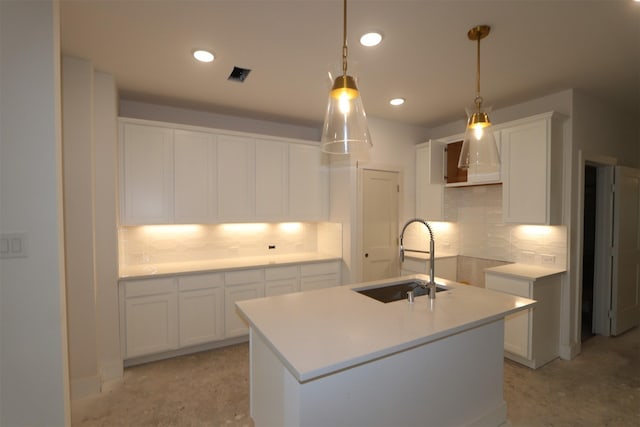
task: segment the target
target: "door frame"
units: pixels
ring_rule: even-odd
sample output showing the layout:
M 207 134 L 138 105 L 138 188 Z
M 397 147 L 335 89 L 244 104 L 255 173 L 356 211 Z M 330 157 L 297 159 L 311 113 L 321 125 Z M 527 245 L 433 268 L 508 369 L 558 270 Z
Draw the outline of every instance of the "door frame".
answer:
M 402 206 L 404 206 L 404 188 L 405 186 L 404 171 L 402 167 L 397 165 L 381 164 L 368 164 L 357 162 L 356 165 L 357 188 L 356 213 L 356 244 L 355 253 L 357 254 L 354 265 L 357 277 L 355 279 L 356 282 L 361 282 L 363 277 L 363 263 L 362 254 L 364 250 L 363 233 L 363 200 L 364 170 L 371 170 L 396 173 L 398 174 L 398 182 L 400 186 L 400 190 L 398 194 L 398 227 L 397 234 L 399 235 L 402 218 L 404 218 Z
M 575 273 L 577 277 L 577 291 L 573 302 L 574 308 L 574 341 L 579 348 L 581 347 L 582 311 L 582 287 L 583 279 L 582 274 L 584 247 L 584 197 L 585 169 L 586 165 L 595 166 L 598 170 L 596 186 L 596 249 L 594 265 L 594 310 L 593 329 L 596 334 L 608 336 L 610 334 L 609 315 L 611 288 L 611 244 L 605 246 L 602 242 L 611 241 L 613 221 L 613 200 L 612 189 L 614 168 L 617 164 L 616 158 L 578 151 L 578 203 L 579 209 L 578 222 L 575 229 L 577 233 L 577 247 L 578 255 L 576 259 Z

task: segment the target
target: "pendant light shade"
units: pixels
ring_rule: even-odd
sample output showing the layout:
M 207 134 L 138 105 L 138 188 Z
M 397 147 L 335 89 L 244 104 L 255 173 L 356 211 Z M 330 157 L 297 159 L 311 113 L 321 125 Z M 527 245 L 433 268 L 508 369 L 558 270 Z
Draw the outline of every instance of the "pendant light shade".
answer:
M 494 172 L 499 168 L 500 162 L 491 122 L 489 118 L 490 108 L 484 108 L 482 104 L 484 99 L 480 96 L 480 40 L 488 35 L 490 31 L 490 26 L 482 25 L 472 28 L 468 33 L 468 38 L 473 41 L 477 41 L 477 64 L 476 87 L 476 97 L 474 101 L 475 107 L 470 110 L 467 110 L 468 120 L 462 147 L 458 163 L 458 167 L 464 169 L 472 169 L 474 173 L 483 174 Z
M 361 154 L 369 150 L 372 145 L 367 123 L 365 110 L 354 78 L 347 73 L 346 15 L 347 17 L 346 0 L 344 0 L 344 21 L 342 68 L 342 74 L 336 78 L 329 94 L 328 103 L 322 134 L 322 151 L 331 154 Z

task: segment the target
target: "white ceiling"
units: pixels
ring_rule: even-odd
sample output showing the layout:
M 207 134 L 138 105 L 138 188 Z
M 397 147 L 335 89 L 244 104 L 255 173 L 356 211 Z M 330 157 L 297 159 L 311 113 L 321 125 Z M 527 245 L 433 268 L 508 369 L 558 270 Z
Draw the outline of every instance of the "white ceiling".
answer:
M 564 89 L 577 88 L 640 116 L 640 4 L 631 0 L 552 1 L 536 0 L 469 1 L 445 0 L 349 0 L 348 9 L 349 72 L 357 77 L 367 115 L 423 126 L 464 118 L 464 107 L 474 104 L 476 44 L 467 39 L 467 30 L 478 24 L 492 25 L 491 35 L 481 42 L 482 92 L 486 104 L 498 108 Z M 227 1 L 209 0 L 61 0 L 61 52 L 91 60 L 97 69 L 114 75 L 123 98 L 164 103 L 222 113 L 317 126 L 323 122 L 330 82 L 327 73 L 340 70 L 342 35 L 342 2 L 338 0 L 239 0 Z M 358 43 L 359 35 L 370 30 L 381 30 L 385 37 L 380 46 L 366 49 Z M 194 62 L 190 53 L 197 48 L 211 49 L 217 57 L 212 64 Z M 226 80 L 234 65 L 252 69 L 244 84 Z M 408 99 L 403 107 L 391 107 L 387 101 L 394 96 Z

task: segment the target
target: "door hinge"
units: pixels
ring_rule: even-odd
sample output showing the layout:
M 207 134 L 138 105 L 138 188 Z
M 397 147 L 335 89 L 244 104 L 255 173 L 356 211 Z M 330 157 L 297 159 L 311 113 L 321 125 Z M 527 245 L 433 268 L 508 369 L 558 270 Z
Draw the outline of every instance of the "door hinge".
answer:
M 611 184 L 611 192 L 614 193 L 615 193 L 615 184 Z
M 399 194 L 400 190 L 400 186 L 398 183 L 397 187 L 397 191 Z
M 608 310 L 607 313 L 607 315 L 609 319 L 613 319 L 613 314 L 612 310 Z

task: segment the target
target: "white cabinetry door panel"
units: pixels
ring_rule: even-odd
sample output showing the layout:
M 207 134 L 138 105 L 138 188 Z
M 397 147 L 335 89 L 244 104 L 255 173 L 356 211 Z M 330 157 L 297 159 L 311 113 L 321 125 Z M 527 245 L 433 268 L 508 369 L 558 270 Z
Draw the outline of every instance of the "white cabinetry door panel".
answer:
M 224 338 L 224 287 L 217 287 L 216 288 L 188 291 L 179 292 L 179 325 L 180 329 L 179 340 L 180 347 L 218 340 Z
M 340 285 L 341 280 L 340 271 L 340 264 L 336 261 L 329 262 L 305 264 L 301 266 L 300 290 L 303 291 L 326 288 Z
M 266 220 L 281 220 L 287 217 L 288 199 L 287 183 L 288 173 L 288 144 L 283 142 L 257 139 L 255 142 L 255 213 L 257 219 Z
M 297 292 L 299 289 L 299 282 L 297 278 L 291 278 L 289 279 L 283 279 L 268 281 L 265 282 L 265 296 L 273 296 L 280 295 Z
M 560 224 L 562 220 L 562 193 L 563 187 L 562 178 L 563 170 L 562 125 L 560 118 L 552 113 L 548 113 L 519 121 L 501 130 L 502 147 L 503 195 L 503 217 L 505 222 L 527 224 Z
M 177 318 L 177 302 L 175 294 L 161 294 L 157 295 L 127 298 L 125 302 L 126 334 L 126 357 L 128 358 L 161 352 L 177 348 L 178 343 Z
M 272 296 L 285 294 L 299 291 L 299 281 L 298 266 L 288 266 L 284 267 L 279 267 L 269 268 L 265 270 L 265 296 Z
M 434 141 L 430 141 L 416 147 L 416 217 L 428 220 L 437 221 L 444 220 L 444 173 L 443 168 L 444 148 L 444 143 Z
M 244 137 L 221 135 L 217 139 L 217 180 L 218 196 L 217 203 L 218 219 L 222 221 L 242 221 L 254 219 L 255 205 L 254 197 L 255 193 L 255 144 L 253 139 Z
M 328 174 L 325 166 L 322 162 L 322 154 L 318 146 L 298 144 L 291 144 L 289 148 L 289 217 L 293 220 L 312 220 L 317 221 L 328 220 Z
M 124 194 L 121 218 L 121 223 L 127 225 L 172 223 L 173 216 L 173 130 L 162 127 L 126 123 L 121 126 L 121 190 Z
M 181 130 L 174 130 L 174 215 L 176 223 L 210 223 L 215 217 L 216 208 L 215 204 L 217 191 L 216 176 L 213 169 L 216 162 L 216 144 L 214 135 L 206 133 Z
M 230 286 L 225 288 L 225 334 L 227 338 L 248 334 L 249 330 L 248 324 L 245 321 L 238 313 L 235 302 L 250 299 L 259 298 L 264 296 L 264 282 Z
M 224 338 L 224 275 L 220 273 L 212 273 L 178 277 L 179 323 L 179 342 L 181 347 L 219 340 Z

